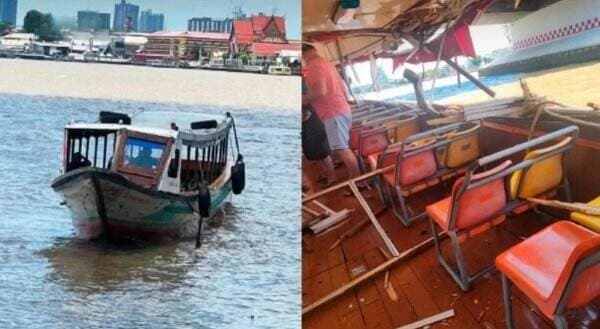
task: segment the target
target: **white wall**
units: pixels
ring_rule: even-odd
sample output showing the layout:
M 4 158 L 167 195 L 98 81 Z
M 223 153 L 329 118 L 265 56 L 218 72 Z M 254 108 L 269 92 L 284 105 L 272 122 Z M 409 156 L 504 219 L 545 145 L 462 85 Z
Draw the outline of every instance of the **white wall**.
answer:
M 512 28 L 512 36 L 513 48 L 520 49 L 542 44 L 588 30 L 600 27 L 600 0 L 563 0 L 528 15 L 513 23 Z

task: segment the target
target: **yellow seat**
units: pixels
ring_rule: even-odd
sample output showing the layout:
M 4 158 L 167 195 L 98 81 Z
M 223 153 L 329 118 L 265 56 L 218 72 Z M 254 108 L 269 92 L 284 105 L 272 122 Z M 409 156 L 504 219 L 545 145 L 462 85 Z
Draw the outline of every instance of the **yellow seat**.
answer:
M 398 142 L 402 141 L 408 137 L 419 132 L 420 130 L 417 115 L 413 115 L 405 119 L 395 120 L 391 120 L 384 123 L 384 125 L 387 129 L 388 137 L 392 142 Z
M 570 216 L 572 220 L 596 232 L 600 233 L 600 216 L 590 215 L 578 212 L 572 212 Z M 588 203 L 588 205 L 595 206 L 600 206 L 600 195 Z
M 563 151 L 534 164 L 526 170 L 523 175 L 523 170 L 518 170 L 513 173 L 510 179 L 510 194 L 513 199 L 517 197 L 521 198 L 534 197 L 550 191 L 559 186 L 563 180 L 563 168 L 562 164 L 563 158 Z M 524 160 L 529 160 L 537 158 L 549 153 L 570 143 L 572 138 L 568 137 L 551 146 L 544 148 L 528 152 L 525 156 Z
M 481 124 L 477 124 L 467 130 L 449 133 L 448 138 L 454 138 L 458 136 L 462 136 L 449 144 L 446 153 L 444 166 L 448 168 L 456 168 L 464 165 L 478 158 L 480 154 L 479 131 Z
M 466 130 L 460 131 L 453 131 L 447 134 L 445 138 L 451 138 L 456 139 L 449 143 L 447 147 L 436 150 L 441 165 L 447 168 L 457 168 L 477 159 L 480 155 L 479 130 L 481 126 L 480 124 L 475 124 Z

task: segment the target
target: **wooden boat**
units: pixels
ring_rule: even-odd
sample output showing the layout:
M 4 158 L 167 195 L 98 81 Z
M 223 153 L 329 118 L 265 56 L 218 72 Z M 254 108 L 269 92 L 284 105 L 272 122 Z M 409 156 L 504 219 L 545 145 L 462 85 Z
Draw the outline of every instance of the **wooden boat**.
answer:
M 344 168 L 336 169 L 340 184 L 323 189 L 317 184 L 318 164 L 303 161 L 303 172 L 312 190 L 303 198 L 302 273 L 302 328 L 479 328 L 599 328 L 600 286 L 600 177 L 595 170 L 600 164 L 600 116 L 594 111 L 565 107 L 532 94 L 523 83 L 524 96 L 464 106 L 444 106 L 425 102 L 418 77 L 408 71 L 404 76 L 414 83 L 418 104 L 353 101 L 353 126 L 351 132 L 351 146 L 360 160 L 364 175 L 349 179 Z M 390 44 L 407 42 L 415 45 L 413 52 L 454 64 L 450 57 L 461 54 L 440 46 L 440 40 L 424 44 L 439 30 L 453 33 L 471 23 L 492 1 L 340 1 L 304 0 L 303 5 L 303 37 L 334 64 L 343 65 L 376 57 L 398 58 Z M 493 96 L 494 92 L 457 66 L 458 71 Z M 358 190 L 357 182 L 368 182 L 370 188 L 365 191 Z M 445 45 L 454 35 L 447 34 Z
M 72 123 L 65 126 L 63 156 L 63 174 L 52 181 L 52 188 L 64 198 L 64 203 L 69 210 L 78 236 L 89 240 L 106 234 L 112 238 L 128 238 L 154 240 L 172 239 L 194 235 L 201 230 L 199 219 L 212 216 L 222 205 L 232 193 L 239 194 L 244 187 L 244 169 L 243 158 L 238 149 L 234 152 L 229 148 L 232 127 L 236 146 L 238 146 L 234 120 L 229 113 L 220 123 L 215 120 L 192 122 L 190 129 L 180 129 L 174 126 L 169 129 L 150 128 L 132 125 L 130 116 L 109 112 L 100 112 L 100 123 Z

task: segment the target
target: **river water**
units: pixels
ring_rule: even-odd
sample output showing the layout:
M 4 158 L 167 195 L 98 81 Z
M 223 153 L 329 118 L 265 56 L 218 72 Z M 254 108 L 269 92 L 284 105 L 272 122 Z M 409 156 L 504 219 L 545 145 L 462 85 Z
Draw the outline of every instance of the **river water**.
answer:
M 300 326 L 300 235 L 298 221 L 300 217 L 300 162 L 299 115 L 289 111 L 263 111 L 259 109 L 214 108 L 168 103 L 152 103 L 22 95 L 0 94 L 0 328 L 296 328 Z M 153 245 L 114 245 L 79 240 L 75 236 L 68 212 L 50 186 L 51 180 L 59 175 L 64 125 L 70 120 L 93 121 L 102 109 L 136 114 L 142 107 L 144 112 L 134 117 L 134 121 L 155 125 L 194 120 L 199 113 L 220 114 L 230 110 L 235 116 L 242 150 L 246 160 L 247 184 L 244 194 L 234 197 L 224 214 L 212 220 L 203 228 L 203 247 L 196 251 L 192 240 Z

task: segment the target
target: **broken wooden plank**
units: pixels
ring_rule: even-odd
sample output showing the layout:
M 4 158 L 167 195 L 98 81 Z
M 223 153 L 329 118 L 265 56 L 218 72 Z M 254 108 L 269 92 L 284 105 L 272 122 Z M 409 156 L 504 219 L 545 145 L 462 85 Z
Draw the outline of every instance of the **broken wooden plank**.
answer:
M 438 322 L 454 316 L 455 315 L 454 310 L 455 309 L 451 309 L 446 311 L 427 318 L 418 321 L 401 327 L 395 329 L 418 329 Z
M 600 207 L 587 204 L 583 203 L 575 202 L 572 203 L 555 200 L 546 200 L 528 197 L 527 200 L 534 203 L 555 208 L 564 209 L 566 210 L 580 212 L 585 214 L 597 216 L 600 215 Z

